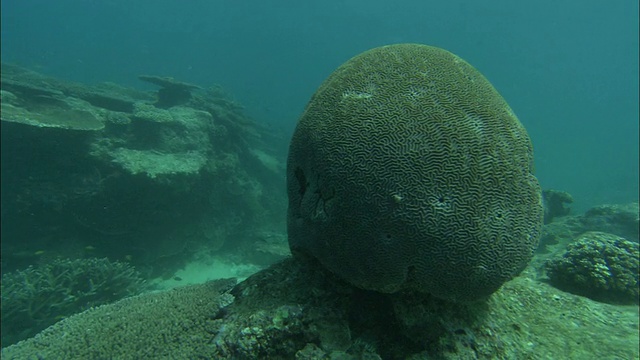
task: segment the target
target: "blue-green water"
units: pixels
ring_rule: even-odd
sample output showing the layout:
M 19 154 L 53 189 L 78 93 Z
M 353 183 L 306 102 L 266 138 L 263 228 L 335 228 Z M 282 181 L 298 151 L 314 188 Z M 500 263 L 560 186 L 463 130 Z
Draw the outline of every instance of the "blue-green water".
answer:
M 457 1 L 440 2 L 347 0 L 312 3 L 285 1 L 266 2 L 192 1 L 71 1 L 8 0 L 2 2 L 2 61 L 21 64 L 61 78 L 90 83 L 108 81 L 142 87 L 136 76 L 140 74 L 160 74 L 203 85 L 218 83 L 229 89 L 257 120 L 272 123 L 290 132 L 307 101 L 320 83 L 333 69 L 351 57 L 369 48 L 390 43 L 415 42 L 438 46 L 454 52 L 479 69 L 505 97 L 528 130 L 534 142 L 537 174 L 544 188 L 564 189 L 574 195 L 574 210 L 580 211 L 596 204 L 638 201 L 638 2 L 631 0 L 609 2 L 595 1 L 556 1 L 516 2 L 504 0 L 487 2 Z
M 2 356 L 11 359 L 40 358 L 164 358 L 264 358 L 269 354 L 286 358 L 405 358 L 410 355 L 439 358 L 637 358 L 638 354 L 638 5 L 637 1 L 396 1 L 334 0 L 318 2 L 186 0 L 7 0 L 1 2 L 2 118 L 1 144 Z M 295 219 L 295 194 L 301 194 L 314 222 L 338 208 L 325 179 L 301 168 L 308 158 L 291 156 L 287 184 L 286 153 L 295 125 L 316 89 L 337 67 L 366 50 L 393 43 L 421 43 L 447 49 L 470 63 L 489 79 L 514 110 L 533 140 L 536 174 L 545 192 L 545 222 L 537 249 L 528 267 L 484 302 L 464 304 L 404 293 L 389 296 L 355 289 L 303 257 L 290 257 L 289 240 L 297 236 L 291 224 Z M 447 256 L 453 278 L 473 278 L 465 269 L 481 251 L 509 262 L 506 244 L 502 255 L 491 238 L 477 251 L 477 238 Z M 147 322 L 110 315 L 120 299 L 138 294 L 123 313 L 156 296 L 164 299 L 168 314 L 155 301 L 138 312 L 173 335 L 147 328 Z M 366 254 L 356 253 L 364 260 L 361 273 L 383 274 Z M 458 235 L 431 238 L 431 227 L 423 245 L 458 240 Z M 433 247 L 411 250 L 432 264 Z M 296 148 L 314 153 L 314 144 L 302 136 Z M 392 210 L 404 203 L 403 196 L 395 193 L 389 198 Z M 361 218 L 377 222 L 387 218 L 374 210 Z M 330 229 L 347 234 L 352 219 Z M 188 329 L 177 323 L 205 323 L 208 327 Z M 306 222 L 299 233 L 321 234 Z M 408 283 L 417 272 L 410 264 L 405 279 Z M 488 220 L 470 216 L 464 226 Z M 365 236 L 365 247 L 374 246 L 377 238 Z M 382 238 L 387 247 L 395 244 L 389 234 Z M 442 234 L 464 234 L 446 226 Z M 527 257 L 537 244 L 527 241 Z M 481 262 L 472 272 L 488 270 Z M 268 331 L 256 348 L 258 334 Z M 344 268 L 357 268 L 351 258 Z M 156 312 L 170 323 L 157 322 Z M 382 258 L 394 252 L 385 247 Z M 103 305 L 98 312 L 84 310 Z

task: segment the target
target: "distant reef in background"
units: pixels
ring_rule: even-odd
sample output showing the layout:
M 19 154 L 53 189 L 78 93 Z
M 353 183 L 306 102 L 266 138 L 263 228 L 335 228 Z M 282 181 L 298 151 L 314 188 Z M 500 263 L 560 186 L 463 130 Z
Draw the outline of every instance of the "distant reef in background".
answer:
M 285 230 L 286 196 L 284 189 L 284 163 L 288 141 L 282 133 L 247 116 L 242 106 L 217 85 L 207 88 L 181 82 L 169 77 L 141 75 L 140 79 L 158 87 L 157 91 L 146 92 L 107 83 L 90 86 L 49 77 L 15 65 L 2 64 L 1 91 L 2 151 L 2 271 L 7 272 L 55 258 L 104 257 L 133 263 L 146 276 L 168 276 L 197 252 L 232 250 L 267 265 L 282 256 L 282 248 L 287 249 L 286 237 L 270 235 L 281 233 Z

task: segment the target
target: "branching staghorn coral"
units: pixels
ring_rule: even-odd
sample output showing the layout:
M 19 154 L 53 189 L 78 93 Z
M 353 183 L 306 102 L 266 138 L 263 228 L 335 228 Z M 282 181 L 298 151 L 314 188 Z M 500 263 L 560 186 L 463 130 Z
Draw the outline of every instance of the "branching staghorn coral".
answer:
M 2 298 L 2 345 L 6 346 L 32 336 L 61 319 L 91 307 L 109 303 L 142 292 L 146 286 L 145 282 L 134 268 L 125 262 L 112 262 L 107 259 L 88 258 L 90 259 L 57 259 L 47 264 L 3 274 L 1 286 Z

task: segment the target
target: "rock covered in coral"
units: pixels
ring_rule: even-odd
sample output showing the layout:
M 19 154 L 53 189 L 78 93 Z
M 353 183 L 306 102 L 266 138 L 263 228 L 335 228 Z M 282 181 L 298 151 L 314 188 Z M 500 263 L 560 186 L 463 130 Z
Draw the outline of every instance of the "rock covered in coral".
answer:
M 147 121 L 158 123 L 169 123 L 174 121 L 173 117 L 168 110 L 156 107 L 154 105 L 143 102 L 136 102 L 133 107 L 132 115 L 133 119 Z
M 569 193 L 562 191 L 555 190 L 549 189 L 551 190 L 545 190 L 542 192 L 544 203 L 544 225 L 552 222 L 554 218 L 559 217 L 565 216 L 569 214 L 571 209 L 565 205 L 573 203 L 573 198 Z
M 573 217 L 568 217 L 560 221 L 556 221 L 543 226 L 539 247 L 535 250 L 539 253 L 546 253 L 559 244 L 565 244 L 569 242 L 578 234 L 583 232 L 575 229 L 581 229 L 581 226 L 576 226 L 577 220 Z
M 192 97 L 191 90 L 200 89 L 199 86 L 183 82 L 176 80 L 171 77 L 167 77 L 148 75 L 140 75 L 138 78 L 143 81 L 151 83 L 161 87 L 162 88 L 158 91 L 157 98 L 155 105 L 160 108 L 169 108 L 173 106 L 182 105 L 186 104 Z
M 599 232 L 586 232 L 569 245 L 565 253 L 560 257 L 549 260 L 546 264 L 546 271 L 551 283 L 561 289 L 600 301 L 625 304 L 638 303 L 638 285 L 639 248 L 638 243 L 631 242 L 615 235 Z
M 104 116 L 87 102 L 83 100 L 54 93 L 48 94 L 38 94 L 38 93 L 2 90 L 1 117 L 3 122 L 15 123 L 40 128 L 54 128 L 81 131 L 92 131 L 104 129 Z M 7 82 L 6 80 L 2 82 L 3 88 Z
M 639 204 L 637 202 L 626 204 L 608 204 L 596 206 L 588 210 L 583 216 L 582 220 L 584 227 L 590 231 L 594 230 L 611 233 L 625 238 L 630 241 L 638 242 L 639 234 L 639 222 L 640 218 L 639 213 Z
M 506 284 L 486 301 L 472 304 L 453 303 L 415 293 L 383 294 L 354 288 L 324 270 L 316 263 L 290 258 L 252 276 L 236 286 L 232 278 L 155 293 L 147 293 L 89 310 L 64 320 L 32 338 L 1 350 L 3 359 L 113 358 L 122 359 L 168 358 L 173 359 L 439 359 L 536 359 L 559 358 L 638 358 L 638 333 L 631 324 L 637 324 L 637 313 L 564 293 L 546 284 L 520 277 Z M 566 312 L 581 318 L 581 326 L 577 328 L 563 317 Z M 606 313 L 609 322 L 600 321 Z M 586 335 L 593 341 L 584 343 Z
M 154 99 L 148 93 L 132 89 L 125 88 L 112 83 L 105 83 L 89 86 L 78 83 L 62 80 L 44 75 L 16 65 L 1 63 L 2 73 L 2 89 L 17 93 L 21 97 L 43 97 L 47 98 L 56 97 L 60 98 L 64 97 L 82 99 L 95 107 L 113 111 L 130 112 L 135 101 L 149 101 Z
M 556 245 L 565 245 L 581 234 L 586 232 L 593 231 L 604 232 L 619 236 L 633 242 L 638 242 L 639 224 L 639 220 L 638 203 L 631 203 L 627 204 L 618 204 L 602 205 L 596 206 L 588 210 L 585 214 L 573 216 L 564 216 L 556 219 L 550 223 L 546 224 L 543 228 L 538 252 L 545 252 L 549 251 L 548 247 Z
M 167 110 L 158 108 L 149 104 L 140 102 L 135 104 L 125 146 L 120 141 L 102 142 L 94 144 L 92 154 L 109 159 L 131 174 L 144 174 L 153 179 L 162 176 L 174 176 L 179 174 L 190 176 L 197 175 L 200 170 L 207 162 L 207 155 L 211 148 L 209 134 L 212 124 L 212 116 L 206 112 L 185 107 L 173 107 Z

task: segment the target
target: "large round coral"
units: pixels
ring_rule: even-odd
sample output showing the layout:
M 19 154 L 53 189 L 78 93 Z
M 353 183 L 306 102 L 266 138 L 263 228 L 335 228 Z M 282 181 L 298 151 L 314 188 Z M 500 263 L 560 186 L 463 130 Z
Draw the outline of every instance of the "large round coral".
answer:
M 532 172 L 532 146 L 526 131 L 502 97 L 479 72 L 459 57 L 439 48 L 415 44 L 401 44 L 375 48 L 353 58 L 338 68 L 317 90 L 302 115 L 291 141 L 287 167 L 289 245 L 294 253 L 305 253 L 316 258 L 327 268 L 358 287 L 385 292 L 394 292 L 404 288 L 416 289 L 445 299 L 474 300 L 490 294 L 525 267 L 538 243 L 543 213 L 540 187 Z
M 578 237 L 576 241 L 568 245 L 565 253 L 560 257 L 549 260 L 546 264 L 546 269 L 551 283 L 560 289 L 605 302 L 627 304 L 637 304 L 639 300 L 639 277 L 638 273 L 639 263 L 639 244 L 611 234 L 599 232 L 587 232 Z

